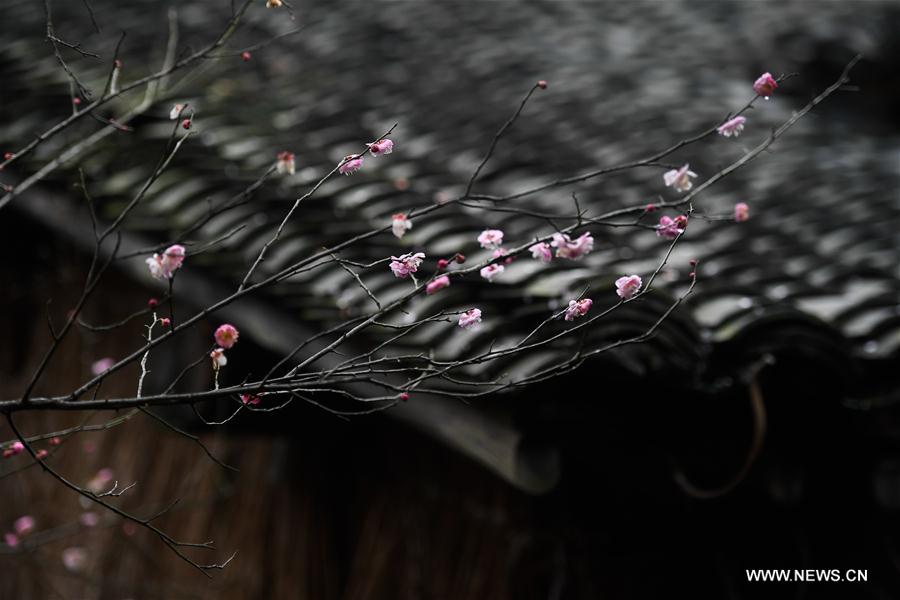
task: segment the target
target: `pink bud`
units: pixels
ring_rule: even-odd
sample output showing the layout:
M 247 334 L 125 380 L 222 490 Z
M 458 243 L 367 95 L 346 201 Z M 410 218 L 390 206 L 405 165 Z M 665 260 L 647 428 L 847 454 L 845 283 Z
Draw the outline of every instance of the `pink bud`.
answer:
M 53 446 L 59 446 L 61 443 L 61 438 L 57 436 L 55 437 L 54 437 L 49 440 L 49 444 Z
M 41 460 L 47 457 L 49 452 L 45 449 L 40 449 L 35 453 L 37 460 Z
M 548 84 L 547 83 L 545 80 L 540 80 L 537 82 L 537 86 L 541 89 L 547 89 Z
M 78 97 L 74 97 L 72 101 L 75 106 L 79 106 L 82 102 L 80 98 Z
M 148 307 L 153 308 L 154 308 L 159 305 L 159 301 L 155 298 L 150 298 L 148 301 Z
M 403 392 L 398 395 L 399 399 L 404 402 L 408 401 L 409 397 L 409 395 L 407 392 Z
M 737 222 L 743 222 L 749 220 L 749 207 L 746 203 L 740 202 L 735 205 L 734 210 L 734 220 Z
M 446 259 L 439 259 L 437 262 L 437 269 L 440 270 L 446 270 L 449 265 L 449 261 Z
M 466 259 L 466 256 L 460 253 L 458 253 L 454 256 L 454 260 L 455 260 L 457 264 L 461 264 L 465 263 Z
M 191 125 L 191 120 L 187 118 L 182 121 L 181 126 L 182 124 L 183 129 L 187 130 L 190 129 Z
M 15 155 L 11 152 L 5 152 L 3 156 L 4 160 L 10 160 Z
M 169 318 L 159 318 L 159 322 L 161 326 L 166 327 L 170 326 L 171 322 Z
M 244 62 L 247 62 L 251 60 L 251 54 L 249 51 L 246 51 L 242 52 L 241 57 Z
M 430 295 L 435 293 L 440 290 L 449 286 L 451 281 L 447 275 L 443 275 L 434 279 L 426 285 L 426 294 Z

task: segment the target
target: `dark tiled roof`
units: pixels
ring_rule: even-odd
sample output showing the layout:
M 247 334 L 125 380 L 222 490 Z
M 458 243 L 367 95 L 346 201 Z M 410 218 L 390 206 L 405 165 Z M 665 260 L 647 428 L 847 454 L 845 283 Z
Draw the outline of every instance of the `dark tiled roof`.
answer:
M 751 204 L 752 218 L 745 224 L 694 219 L 662 275 L 659 290 L 592 330 L 590 342 L 613 341 L 645 330 L 688 284 L 689 258 L 702 261 L 698 290 L 647 343 L 616 354 L 621 363 L 637 372 L 674 372 L 702 386 L 709 365 L 733 374 L 761 352 L 807 349 L 846 374 L 846 395 L 864 398 L 897 391 L 883 379 L 869 386 L 867 373 L 900 356 L 900 204 L 896 158 L 898 130 L 887 117 L 891 94 L 878 77 L 892 59 L 890 29 L 899 16 L 889 4 L 872 3 L 863 11 L 833 3 L 811 12 L 801 4 L 786 6 L 774 16 L 761 4 L 599 3 L 524 4 L 505 12 L 496 5 L 395 3 L 297 4 L 295 21 L 255 6 L 239 44 L 249 44 L 306 23 L 307 31 L 257 51 L 247 64 L 234 57 L 173 78 L 174 90 L 134 123 L 135 132 L 110 137 L 81 160 L 105 216 L 113 216 L 154 165 L 173 126 L 166 116 L 173 101 L 188 101 L 197 109 L 196 132 L 126 227 L 156 241 L 169 239 L 259 177 L 282 148 L 297 153 L 297 175 L 268 182 L 250 201 L 212 219 L 189 239 L 202 243 L 242 227 L 212 251 L 192 258 L 189 267 L 216 281 L 229 282 L 251 261 L 294 199 L 348 154 L 398 121 L 394 154 L 369 161 L 360 173 L 331 181 L 301 207 L 257 275 L 269 274 L 314 250 L 387 223 L 391 214 L 433 202 L 437 192 L 459 193 L 493 135 L 534 80 L 550 80 L 502 142 L 476 187 L 480 193 L 505 194 L 557 178 L 647 155 L 710 125 L 751 97 L 750 82 L 763 70 L 800 73 L 749 115 L 748 128 L 737 140 L 718 137 L 676 153 L 671 163 L 689 162 L 702 180 L 738 158 L 833 80 L 856 51 L 870 59 L 858 67 L 865 93 L 840 93 L 799 123 L 766 154 L 696 199 L 698 213 L 727 214 L 738 200 Z M 596 307 L 614 304 L 613 279 L 624 273 L 650 274 L 667 246 L 647 229 L 591 227 L 598 249 L 581 262 L 516 260 L 492 285 L 473 277 L 437 295 L 411 301 L 409 315 L 480 305 L 486 317 L 482 332 L 468 336 L 442 323 L 426 327 L 405 342 L 447 356 L 521 334 L 588 286 Z M 68 87 L 43 40 L 6 29 L 0 69 L 6 86 L 4 146 L 13 147 L 68 111 Z M 366 240 L 342 256 L 364 262 L 408 251 L 426 251 L 430 272 L 437 257 L 461 251 L 476 260 L 486 256 L 474 239 L 485 226 L 500 227 L 514 244 L 553 231 L 545 222 L 524 216 L 451 206 L 420 219 L 401 242 L 388 233 Z M 332 324 L 374 306 L 350 275 L 331 264 L 269 291 L 264 301 L 310 324 Z M 593 213 L 675 196 L 662 185 L 661 170 L 644 168 L 530 196 L 516 205 L 541 212 L 571 215 L 574 190 L 582 207 Z M 109 39 L 112 29 L 134 24 L 124 44 L 125 81 L 159 63 L 166 19 L 144 6 L 94 2 Z M 197 46 L 226 15 L 191 7 L 181 13 L 183 40 Z M 59 35 L 92 43 L 85 17 L 74 4 L 59 8 Z M 528 371 L 558 358 L 565 345 L 539 355 L 490 365 L 484 376 Z M 387 300 L 409 287 L 382 266 L 360 274 L 378 296 Z M 32 2 L 14 2 L 7 10 L 37 32 L 42 16 Z M 71 61 L 84 80 L 100 86 L 107 67 L 84 58 Z M 60 146 L 51 141 L 27 165 L 30 170 Z M 66 136 L 75 139 L 98 126 L 88 120 Z M 69 181 L 65 170 L 50 179 Z

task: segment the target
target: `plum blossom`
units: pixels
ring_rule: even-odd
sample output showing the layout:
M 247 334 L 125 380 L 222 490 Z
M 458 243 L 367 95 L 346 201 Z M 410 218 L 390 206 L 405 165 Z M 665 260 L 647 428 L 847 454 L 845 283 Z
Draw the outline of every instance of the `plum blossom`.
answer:
M 162 327 L 168 327 L 171 323 L 171 322 L 170 318 L 163 317 L 165 318 L 159 318 L 159 322 Z
M 19 542 L 18 536 L 11 532 L 5 532 L 4 535 L 4 541 L 7 546 L 13 548 L 18 546 Z
M 87 484 L 86 486 L 92 493 L 99 494 L 106 491 L 111 487 L 109 483 L 113 481 L 113 470 L 107 467 L 99 470 Z
M 737 116 L 724 123 L 717 128 L 717 132 L 724 137 L 738 137 L 743 130 L 746 122 L 746 118 L 742 116 Z
M 472 308 L 460 314 L 458 322 L 459 327 L 469 330 L 476 328 L 482 322 L 482 313 L 480 309 L 476 308 Z
M 392 153 L 394 143 L 389 139 L 385 138 L 373 143 L 367 144 L 373 156 L 378 156 Z
M 20 441 L 15 441 L 7 448 L 3 452 L 3 457 L 6 458 L 17 455 L 22 454 L 25 450 L 24 444 Z
M 586 232 L 573 241 L 567 234 L 558 233 L 554 234 L 550 245 L 557 248 L 556 256 L 559 258 L 566 258 L 574 260 L 578 259 L 592 251 L 594 244 L 594 239 L 590 233 Z
M 26 515 L 15 520 L 13 524 L 13 529 L 18 536 L 26 536 L 34 530 L 35 524 L 35 520 L 32 516 Z
M 552 261 L 553 256 L 551 248 L 549 244 L 542 242 L 532 245 L 529 249 L 533 258 L 547 264 Z
M 169 115 L 169 120 L 177 120 L 181 114 L 185 107 L 185 104 L 175 103 L 171 109 Z
M 676 238 L 684 232 L 684 225 L 686 225 L 686 220 L 681 216 L 675 219 L 673 219 L 667 216 L 662 216 L 660 219 L 656 229 L 657 236 L 671 240 Z
M 502 243 L 504 234 L 503 231 L 494 229 L 484 230 L 478 237 L 477 240 L 483 249 L 492 249 L 499 248 Z
M 222 367 L 227 366 L 227 360 L 224 349 L 220 347 L 221 348 L 217 348 L 210 352 L 210 357 L 212 361 L 213 370 L 218 371 Z
M 339 167 L 339 171 L 341 174 L 348 175 L 361 169 L 363 165 L 363 156 L 347 155 L 343 160 Z
M 185 257 L 185 248 L 180 245 L 172 245 L 161 255 L 156 253 L 152 257 L 145 259 L 151 274 L 154 278 L 161 279 L 171 279 L 175 271 L 181 267 Z
M 623 276 L 616 280 L 615 285 L 617 289 L 616 291 L 620 298 L 624 300 L 630 299 L 632 297 L 639 291 L 642 285 L 642 279 L 637 275 L 632 275 L 628 276 Z
M 666 187 L 670 186 L 680 192 L 685 192 L 690 190 L 693 184 L 689 179 L 697 177 L 696 173 L 689 170 L 689 165 L 685 164 L 681 168 L 668 171 L 664 174 L 664 180 Z
M 277 154 L 276 171 L 280 174 L 295 175 L 295 154 L 287 151 L 282 151 Z
M 71 547 L 65 549 L 62 553 L 62 561 L 65 568 L 71 572 L 75 573 L 83 571 L 87 564 L 88 555 L 84 548 L 78 547 Z
M 83 513 L 79 517 L 79 521 L 83 526 L 88 527 L 94 527 L 99 524 L 99 516 L 94 512 L 88 511 Z
M 411 273 L 415 273 L 425 257 L 424 253 L 419 252 L 414 254 L 410 253 L 402 255 L 399 257 L 391 256 L 392 261 L 389 265 L 395 276 L 399 278 L 407 278 Z
M 36 451 L 35 456 L 37 460 L 42 460 L 48 456 L 49 454 L 48 450 L 44 449 L 41 449 Z
M 103 358 L 96 361 L 91 365 L 91 373 L 96 376 L 101 374 L 106 371 L 110 368 L 115 364 L 115 360 L 111 358 L 107 357 L 108 358 Z
M 241 402 L 245 405 L 258 405 L 261 401 L 261 396 L 254 394 L 241 394 L 240 396 Z
M 566 310 L 564 318 L 565 321 L 571 321 L 586 314 L 592 306 L 592 299 L 587 298 L 576 301 L 577 300 L 570 300 L 568 308 Z
M 399 239 L 403 237 L 407 231 L 411 229 L 413 225 L 406 215 L 401 213 L 392 215 L 392 234 Z
M 735 205 L 734 210 L 734 220 L 737 222 L 743 222 L 749 220 L 749 207 L 746 203 L 740 202 Z
M 767 100 L 772 94 L 778 86 L 778 84 L 769 72 L 765 72 L 753 83 L 753 88 L 757 95 L 762 96 Z
M 227 323 L 221 325 L 215 330 L 214 337 L 217 345 L 225 349 L 230 349 L 238 341 L 239 335 L 239 331 L 232 325 Z
M 481 277 L 491 282 L 493 281 L 493 278 L 501 274 L 505 269 L 504 265 L 495 264 L 491 264 L 481 269 L 480 272 Z
M 436 278 L 430 282 L 426 286 L 426 294 L 431 295 L 444 288 L 448 287 L 450 284 L 450 280 L 447 275 L 443 275 Z

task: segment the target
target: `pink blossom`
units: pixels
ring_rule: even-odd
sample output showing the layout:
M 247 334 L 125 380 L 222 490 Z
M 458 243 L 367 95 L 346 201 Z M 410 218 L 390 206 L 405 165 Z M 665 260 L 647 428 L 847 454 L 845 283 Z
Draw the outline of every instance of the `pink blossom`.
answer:
M 394 143 L 389 139 L 385 138 L 368 145 L 369 149 L 373 156 L 378 156 L 392 153 Z
M 169 318 L 159 318 L 159 322 L 162 327 L 167 327 L 170 325 L 171 321 Z
M 25 445 L 20 441 L 14 441 L 4 452 L 4 457 L 14 456 L 21 454 L 25 451 Z
M 586 232 L 573 241 L 567 234 L 555 233 L 550 245 L 557 248 L 556 256 L 559 258 L 566 258 L 574 260 L 578 259 L 592 251 L 594 244 L 594 239 L 590 233 Z
M 88 527 L 94 527 L 99 524 L 99 516 L 94 512 L 89 511 L 82 513 L 79 517 L 79 521 L 83 526 Z
M 411 229 L 413 225 L 406 215 L 401 213 L 392 215 L 392 234 L 399 239 L 403 237 L 407 231 Z
M 19 539 L 14 533 L 10 532 L 6 532 L 4 535 L 4 541 L 8 547 L 13 548 L 19 546 Z
M 512 263 L 515 258 L 512 256 L 508 256 L 510 252 L 506 249 L 501 247 L 495 249 L 492 253 L 492 258 L 496 259 L 502 257 L 507 257 L 503 262 L 503 264 L 508 265 Z
M 499 275 L 503 272 L 505 268 L 503 265 L 496 264 L 492 264 L 480 269 L 480 276 L 489 281 L 493 281 L 493 278 Z
M 32 532 L 35 526 L 35 521 L 33 517 L 26 515 L 15 520 L 13 524 L 13 529 L 18 536 L 25 536 Z
M 757 95 L 762 96 L 768 99 L 778 86 L 778 84 L 769 72 L 765 72 L 753 83 L 753 88 Z
M 348 155 L 343 160 L 343 161 L 339 167 L 339 172 L 343 174 L 348 175 L 361 169 L 363 165 L 363 156 Z
M 749 220 L 749 207 L 746 203 L 740 202 L 735 205 L 734 210 L 734 220 L 737 222 L 743 222 Z
M 449 286 L 451 281 L 447 275 L 443 275 L 434 279 L 426 285 L 426 294 L 430 295 L 435 293 L 440 290 Z
M 35 456 L 37 460 L 42 460 L 47 457 L 49 453 L 48 450 L 44 449 L 39 449 L 41 450 L 36 451 Z
M 86 486 L 92 493 L 99 494 L 106 491 L 111 487 L 110 484 L 113 480 L 114 475 L 112 469 L 107 467 L 99 470 L 87 484 Z
M 662 216 L 656 229 L 657 236 L 666 238 L 667 239 L 674 239 L 684 232 L 684 228 L 681 226 L 682 222 L 677 219 L 673 219 L 667 216 Z
M 185 257 L 185 248 L 180 245 L 172 245 L 161 255 L 156 253 L 152 257 L 145 259 L 151 274 L 154 278 L 161 279 L 170 279 L 173 275 L 175 271 L 181 267 Z
M 485 230 L 478 236 L 477 240 L 482 248 L 489 249 L 498 248 L 502 243 L 504 234 L 502 230 L 490 229 L 489 230 Z
M 640 277 L 636 275 L 632 275 L 628 276 L 623 276 L 616 280 L 615 284 L 619 297 L 626 300 L 634 296 L 640 289 L 642 285 L 642 281 Z
M 93 363 L 91 367 L 91 373 L 96 376 L 106 371 L 115 364 L 115 360 L 107 357 L 98 360 Z
M 666 186 L 670 186 L 680 192 L 685 192 L 691 189 L 693 184 L 689 179 L 697 177 L 697 174 L 689 170 L 689 165 L 685 164 L 679 169 L 667 171 L 664 175 L 664 181 Z
M 415 273 L 425 257 L 424 253 L 419 252 L 414 254 L 405 254 L 399 257 L 391 256 L 392 261 L 389 265 L 395 276 L 399 278 L 407 278 L 411 273 Z
M 544 263 L 550 263 L 553 257 L 551 248 L 549 244 L 542 242 L 532 245 L 529 249 L 534 259 L 539 260 Z
M 217 348 L 210 352 L 210 357 L 212 361 L 213 369 L 217 371 L 218 369 L 227 365 L 227 359 L 223 348 Z
M 82 547 L 71 547 L 65 549 L 62 553 L 62 561 L 66 569 L 75 573 L 83 571 L 87 564 L 88 554 Z
M 576 301 L 571 300 L 565 313 L 564 320 L 571 321 L 586 314 L 592 306 L 592 299 L 587 298 Z
M 245 405 L 258 405 L 261 401 L 261 396 L 254 394 L 241 394 L 240 396 L 241 402 Z
M 475 328 L 482 322 L 482 313 L 480 309 L 476 308 L 473 308 L 466 311 L 459 316 L 458 324 L 461 328 L 470 330 Z
M 718 127 L 716 132 L 725 137 L 738 137 L 743 130 L 746 122 L 746 118 L 742 116 L 737 116 Z
M 185 107 L 185 104 L 175 103 L 171 109 L 169 115 L 169 120 L 177 120 L 181 114 Z
M 295 156 L 292 152 L 285 151 L 277 153 L 276 171 L 280 174 L 295 175 Z
M 225 349 L 230 349 L 237 343 L 239 336 L 238 330 L 232 325 L 227 323 L 221 325 L 215 330 L 214 339 L 219 346 Z

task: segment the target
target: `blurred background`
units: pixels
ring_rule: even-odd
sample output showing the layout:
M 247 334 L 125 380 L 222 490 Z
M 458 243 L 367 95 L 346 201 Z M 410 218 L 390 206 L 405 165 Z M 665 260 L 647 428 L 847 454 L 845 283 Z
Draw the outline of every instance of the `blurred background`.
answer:
M 192 137 L 125 226 L 122 259 L 84 311 L 87 323 L 114 323 L 160 296 L 138 250 L 175 239 L 185 241 L 190 259 L 175 288 L 180 313 L 191 314 L 234 288 L 293 200 L 340 161 L 394 125 L 395 153 L 327 185 L 298 214 L 258 276 L 262 277 L 326 245 L 388 223 L 390 215 L 459 194 L 497 131 L 537 79 L 548 81 L 501 142 L 474 190 L 496 196 L 651 154 L 717 123 L 753 98 L 752 83 L 762 72 L 794 73 L 767 102 L 757 102 L 739 139 L 709 138 L 670 157 L 706 178 L 738 159 L 835 80 L 855 54 L 863 55 L 848 84 L 807 115 L 759 158 L 698 197 L 693 207 L 704 217 L 729 216 L 736 201 L 750 204 L 747 223 L 694 218 L 651 295 L 598 326 L 584 343 L 597 346 L 645 331 L 688 285 L 689 258 L 701 259 L 697 290 L 647 342 L 603 355 L 579 371 L 532 388 L 468 403 L 424 397 L 374 416 L 341 419 L 318 407 L 294 405 L 277 414 L 244 415 L 222 427 L 204 427 L 188 408 L 156 413 L 202 440 L 232 471 L 213 463 L 199 446 L 143 413 L 106 429 L 65 437 L 47 460 L 78 484 L 106 478 L 138 484 L 118 501 L 136 514 L 152 514 L 180 500 L 157 524 L 179 540 L 215 541 L 216 550 L 190 554 L 201 563 L 235 559 L 209 580 L 176 557 L 157 537 L 83 504 L 21 455 L 0 461 L 0 530 L 29 514 L 36 526 L 16 547 L 0 545 L 0 598 L 434 598 L 471 599 L 654 598 L 679 592 L 702 598 L 894 598 L 900 594 L 900 262 L 899 4 L 892 2 L 305 2 L 272 10 L 257 0 L 219 58 L 174 74 L 153 101 L 120 129 L 89 145 L 3 209 L 0 228 L 13 259 L 2 262 L 0 380 L 3 400 L 20 395 L 49 341 L 45 315 L 62 322 L 90 265 L 90 221 L 77 180 L 82 167 L 101 220 L 113 219 L 152 171 L 172 130 L 171 104 L 188 102 L 195 112 Z M 545 266 L 519 259 L 493 284 L 468 280 L 408 308 L 413 315 L 480 304 L 486 325 L 473 337 L 426 329 L 409 346 L 452 358 L 521 333 L 587 287 L 598 307 L 614 303 L 612 282 L 622 273 L 652 273 L 669 244 L 643 228 L 592 228 L 598 249 L 583 262 Z M 173 348 L 152 354 L 148 389 L 159 389 L 207 347 L 208 333 L 226 319 L 242 330 L 223 382 L 261 372 L 310 333 L 373 308 L 352 278 L 334 264 L 222 311 Z M 174 22 L 178 57 L 215 40 L 233 10 L 228 1 L 57 2 L 51 2 L 56 35 L 102 56 L 99 60 L 62 50 L 68 64 L 90 88 L 102 90 L 120 33 L 123 84 L 159 69 Z M 72 90 L 46 39 L 45 5 L 35 0 L 6 0 L 0 30 L 0 149 L 11 152 L 72 112 Z M 498 226 L 514 241 L 549 233 L 546 220 L 451 205 L 420 220 L 406 237 L 379 236 L 355 247 L 347 257 L 367 261 L 424 248 L 430 260 L 460 251 L 478 261 L 477 232 Z M 593 213 L 677 197 L 662 184 L 662 169 L 645 167 L 542 193 L 517 204 L 532 211 L 571 215 L 573 193 Z M 110 333 L 80 328 L 67 340 L 37 394 L 65 393 L 87 380 L 96 359 L 124 356 L 141 344 L 142 323 L 135 321 Z M 745 569 L 868 569 L 868 584 L 748 584 Z M 104 126 L 87 118 L 0 175 L 13 186 Z M 24 415 L 18 419 L 28 435 L 122 418 L 124 414 Z M 297 174 L 266 181 L 249 202 L 229 203 L 268 168 L 282 149 L 297 154 Z M 534 372 L 572 349 L 564 345 L 480 371 L 482 377 Z M 135 365 L 104 383 L 103 395 L 133 394 Z M 143 89 L 112 102 L 101 116 L 115 119 L 142 103 Z M 400 293 L 403 284 L 386 273 L 365 275 L 379 297 Z M 179 390 L 207 389 L 212 375 L 203 369 L 182 380 Z M 208 420 L 230 411 L 213 405 L 198 407 Z M 224 236 L 211 253 L 191 251 Z M 0 442 L 13 439 L 4 422 Z

